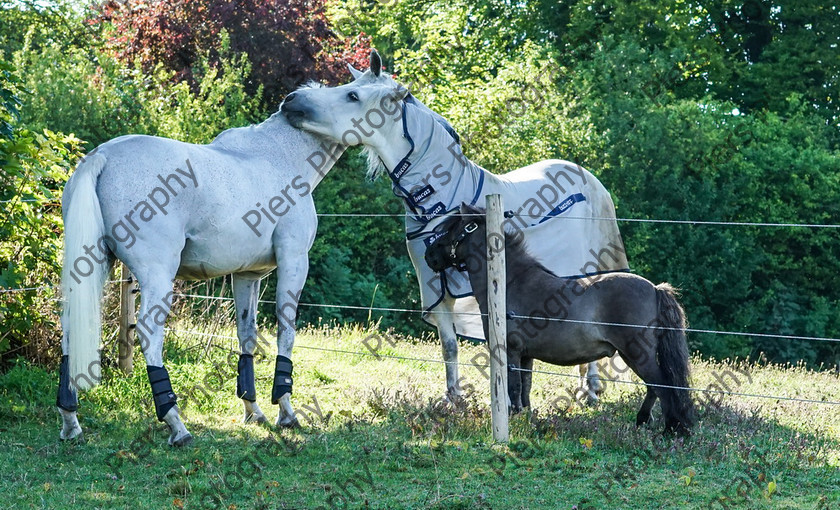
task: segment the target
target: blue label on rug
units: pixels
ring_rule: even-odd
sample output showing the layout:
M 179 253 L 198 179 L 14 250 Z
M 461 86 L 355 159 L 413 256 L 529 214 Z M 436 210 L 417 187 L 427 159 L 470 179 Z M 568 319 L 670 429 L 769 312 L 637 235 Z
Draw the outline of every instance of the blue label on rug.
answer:
M 581 193 L 577 193 L 568 197 L 556 207 L 547 214 L 539 223 L 542 223 L 564 212 L 570 208 L 576 203 L 582 202 L 586 200 L 585 196 Z
M 427 185 L 411 195 L 416 203 L 419 203 L 426 199 L 434 193 L 434 187 L 431 185 Z
M 403 160 L 394 171 L 392 174 L 392 179 L 399 180 L 406 173 L 411 165 L 411 162 L 407 160 Z

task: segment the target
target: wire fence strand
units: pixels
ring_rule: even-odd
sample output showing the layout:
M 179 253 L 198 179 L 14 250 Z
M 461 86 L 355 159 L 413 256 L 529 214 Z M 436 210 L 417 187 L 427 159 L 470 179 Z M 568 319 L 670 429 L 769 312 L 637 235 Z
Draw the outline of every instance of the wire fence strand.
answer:
M 671 224 L 703 226 L 769 227 L 774 228 L 791 228 L 836 229 L 840 228 L 840 224 L 797 223 L 793 222 L 758 222 L 736 221 L 698 220 L 672 219 L 595 217 L 591 216 L 582 217 L 557 215 L 553 219 L 605 221 L 614 221 L 632 223 Z M 316 213 L 319 218 L 384 218 L 388 217 L 399 218 L 404 218 L 408 213 Z M 13 203 L 24 203 L 45 202 L 45 205 L 54 203 L 54 200 L 36 199 L 22 199 L 14 198 L 6 200 L 0 200 L 0 204 Z M 545 215 L 535 215 L 524 213 L 514 213 L 514 216 L 535 219 L 541 219 Z M 449 216 L 461 216 L 458 212 Z
M 13 293 L 27 292 L 43 290 L 52 288 L 55 286 L 51 285 L 46 285 L 34 287 L 30 287 L 7 289 L 0 289 L 0 294 Z
M 758 222 L 736 221 L 700 220 L 668 219 L 607 217 L 583 216 L 569 216 L 557 215 L 551 219 L 605 221 L 614 221 L 630 223 L 673 224 L 680 225 L 713 226 L 760 227 L 785 228 L 795 228 L 836 229 L 840 228 L 840 224 L 797 223 L 793 222 Z M 407 213 L 318 213 L 317 217 L 328 218 L 385 218 L 389 217 L 398 218 L 404 218 Z M 546 216 L 518 213 L 514 213 L 513 216 L 534 219 L 541 219 Z M 447 215 L 453 217 L 464 216 L 458 212 Z

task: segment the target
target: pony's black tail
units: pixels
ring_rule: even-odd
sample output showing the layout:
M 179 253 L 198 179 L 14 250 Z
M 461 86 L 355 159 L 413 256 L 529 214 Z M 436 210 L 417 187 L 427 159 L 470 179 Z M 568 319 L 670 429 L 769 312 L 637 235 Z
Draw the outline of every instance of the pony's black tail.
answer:
M 685 331 L 687 323 L 683 308 L 676 299 L 677 291 L 669 283 L 663 283 L 656 286 L 656 291 L 659 314 L 658 321 L 659 330 L 657 348 L 657 362 L 665 380 L 664 385 L 686 388 L 689 386 L 689 355 Z M 667 429 L 685 433 L 694 425 L 695 417 L 694 407 L 688 389 L 665 389 L 661 394 Z

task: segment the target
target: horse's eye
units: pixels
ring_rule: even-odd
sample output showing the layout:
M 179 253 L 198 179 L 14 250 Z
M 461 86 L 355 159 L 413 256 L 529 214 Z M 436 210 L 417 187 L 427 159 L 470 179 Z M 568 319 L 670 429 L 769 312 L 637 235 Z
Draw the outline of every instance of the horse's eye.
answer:
M 347 96 L 349 101 L 359 101 L 359 98 L 357 93 L 355 92 L 349 92 Z

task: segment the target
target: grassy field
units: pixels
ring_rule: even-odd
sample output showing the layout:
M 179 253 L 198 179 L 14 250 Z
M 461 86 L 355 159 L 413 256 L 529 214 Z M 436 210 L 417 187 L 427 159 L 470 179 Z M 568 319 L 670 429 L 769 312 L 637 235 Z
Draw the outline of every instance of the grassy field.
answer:
M 488 384 L 478 367 L 462 367 L 463 376 L 476 391 L 461 405 L 442 403 L 443 368 L 442 364 L 384 356 L 440 360 L 438 344 L 404 339 L 381 342 L 380 357 L 349 353 L 370 352 L 362 342 L 372 331 L 334 329 L 301 332 L 295 350 L 295 406 L 299 409 L 303 428 L 290 430 L 240 423 L 240 402 L 234 397 L 235 363 L 227 360 L 234 341 L 220 340 L 208 345 L 205 337 L 173 334 L 167 344 L 166 358 L 175 391 L 187 397 L 182 401 L 187 425 L 196 441 L 183 450 L 166 447 L 167 427 L 155 421 L 144 364 L 138 354 L 134 376 L 124 377 L 109 368 L 105 383 L 81 398 L 80 419 L 85 432 L 84 442 L 59 442 L 60 420 L 54 408 L 57 374 L 20 364 L 0 376 L 0 508 L 168 509 L 433 508 L 683 509 L 687 508 L 840 509 L 840 406 L 717 395 L 695 394 L 703 408 L 699 425 L 690 439 L 662 437 L 660 421 L 639 430 L 632 424 L 643 393 L 638 385 L 609 383 L 601 405 L 591 409 L 570 404 L 575 378 L 535 373 L 532 412 L 513 418 L 509 446 L 490 441 Z M 693 361 L 695 387 L 720 386 L 732 391 L 840 401 L 838 374 L 814 373 L 801 368 Z M 268 403 L 274 357 L 256 364 L 259 404 L 274 420 L 277 409 Z M 462 363 L 482 354 L 482 347 L 463 345 Z M 574 374 L 573 368 L 538 365 L 534 369 Z

